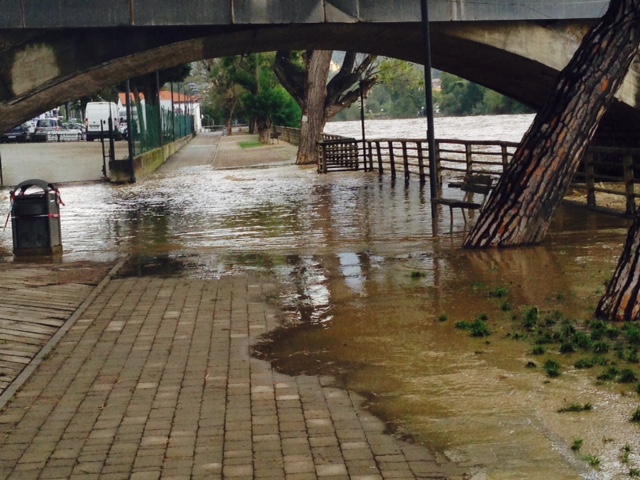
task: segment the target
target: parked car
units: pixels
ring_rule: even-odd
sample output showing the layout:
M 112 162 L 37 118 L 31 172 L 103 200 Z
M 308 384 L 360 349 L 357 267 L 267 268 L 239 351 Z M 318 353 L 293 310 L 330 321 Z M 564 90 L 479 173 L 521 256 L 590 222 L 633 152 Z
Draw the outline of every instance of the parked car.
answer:
M 37 142 L 46 142 L 50 132 L 56 132 L 61 130 L 61 124 L 59 120 L 51 118 L 37 120 L 35 130 L 32 136 L 32 141 Z
M 0 138 L 0 142 L 4 143 L 17 142 L 28 142 L 30 137 L 29 133 L 29 129 L 27 124 L 23 124 L 18 126 L 17 126 L 6 132 L 2 134 Z
M 77 130 L 84 134 L 86 131 L 86 129 L 84 125 L 80 123 L 72 122 L 66 122 L 62 124 L 62 128 L 66 130 Z

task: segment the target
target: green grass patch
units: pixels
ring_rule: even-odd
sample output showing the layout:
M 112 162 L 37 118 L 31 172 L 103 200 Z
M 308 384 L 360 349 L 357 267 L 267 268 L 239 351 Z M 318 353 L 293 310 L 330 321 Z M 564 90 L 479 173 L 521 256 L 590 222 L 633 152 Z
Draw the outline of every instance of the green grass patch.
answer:
M 587 454 L 583 456 L 583 458 L 589 465 L 590 466 L 595 469 L 599 469 L 600 468 L 601 460 L 596 456 L 592 454 Z
M 582 447 L 584 442 L 582 438 L 577 438 L 579 439 L 574 439 L 574 440 L 571 446 L 572 451 L 576 452 L 580 450 Z
M 547 373 L 548 376 L 553 378 L 561 375 L 561 367 L 559 363 L 553 360 L 550 359 L 545 363 L 544 368 Z
M 263 144 L 257 141 L 243 141 L 238 143 L 239 147 L 243 149 L 254 148 L 264 146 Z
M 488 295 L 491 297 L 496 298 L 503 298 L 507 296 L 508 292 L 508 290 L 504 287 L 496 287 L 490 291 Z
M 589 402 L 588 402 L 584 404 L 573 403 L 559 409 L 558 408 L 558 413 L 576 412 L 580 412 L 591 411 L 593 408 L 591 403 Z
M 470 332 L 472 337 L 488 337 L 491 333 L 486 323 L 487 318 L 486 314 L 481 314 L 472 322 L 461 321 L 456 323 L 455 326 L 458 329 Z

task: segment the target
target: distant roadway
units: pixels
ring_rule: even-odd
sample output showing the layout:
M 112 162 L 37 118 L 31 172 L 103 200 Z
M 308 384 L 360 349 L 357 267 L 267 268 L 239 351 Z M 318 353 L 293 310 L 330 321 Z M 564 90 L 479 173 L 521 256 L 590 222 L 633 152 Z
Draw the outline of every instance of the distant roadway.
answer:
M 2 186 L 11 187 L 27 179 L 36 178 L 53 183 L 58 183 L 101 180 L 102 176 L 103 159 L 101 142 L 74 141 L 57 143 L 26 143 L 22 144 L 10 143 L 0 144 L 0 166 Z M 128 152 L 126 141 L 115 142 L 115 158 L 127 158 Z

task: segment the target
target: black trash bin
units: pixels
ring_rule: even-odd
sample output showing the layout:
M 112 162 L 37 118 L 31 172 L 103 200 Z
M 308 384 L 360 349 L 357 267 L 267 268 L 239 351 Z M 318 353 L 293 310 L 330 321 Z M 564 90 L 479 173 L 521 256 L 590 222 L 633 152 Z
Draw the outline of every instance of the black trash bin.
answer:
M 62 253 L 60 218 L 60 198 L 58 189 L 52 184 L 39 179 L 31 179 L 20 183 L 11 193 L 12 204 L 11 209 L 13 236 L 13 252 L 15 256 L 50 255 Z M 34 193 L 27 193 L 27 189 L 34 188 Z M 42 190 L 37 192 L 36 188 Z

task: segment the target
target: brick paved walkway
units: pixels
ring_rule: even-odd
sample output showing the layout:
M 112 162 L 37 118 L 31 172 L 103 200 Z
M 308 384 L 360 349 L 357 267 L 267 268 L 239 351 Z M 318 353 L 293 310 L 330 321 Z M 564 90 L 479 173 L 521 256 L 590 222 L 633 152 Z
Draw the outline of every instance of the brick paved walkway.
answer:
M 208 478 L 250 479 L 254 478 L 317 479 L 445 478 L 451 471 L 423 448 L 400 442 L 384 434 L 382 422 L 358 409 L 359 397 L 330 386 L 330 379 L 302 376 L 294 378 L 274 372 L 268 363 L 249 357 L 250 344 L 262 333 L 277 326 L 277 316 L 262 299 L 277 287 L 266 279 L 253 280 L 239 274 L 215 280 L 152 277 L 112 279 L 0 414 L 0 479 L 171 479 Z

